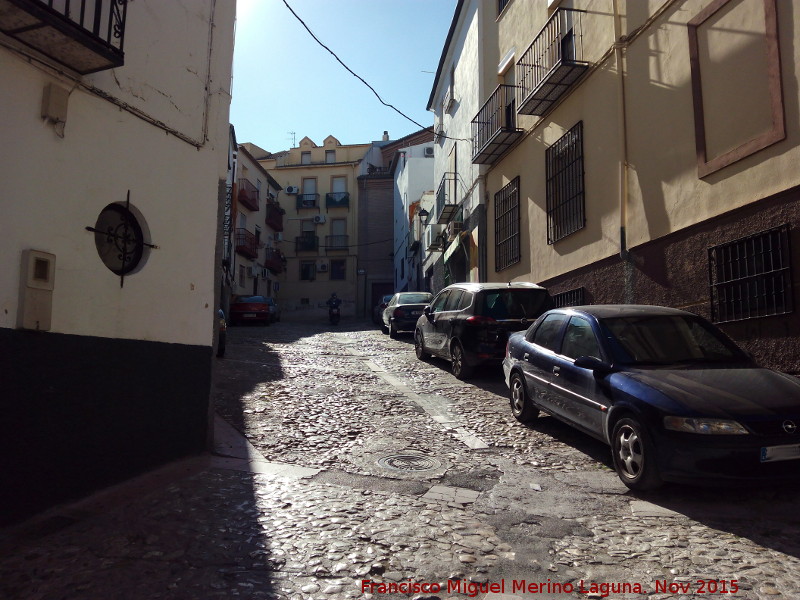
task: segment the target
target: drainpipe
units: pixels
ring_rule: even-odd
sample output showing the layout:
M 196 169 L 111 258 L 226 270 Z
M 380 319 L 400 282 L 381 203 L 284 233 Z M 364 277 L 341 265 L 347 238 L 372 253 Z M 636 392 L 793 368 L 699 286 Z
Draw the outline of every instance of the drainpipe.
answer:
M 627 45 L 627 39 L 622 36 L 621 18 L 618 5 L 618 0 L 613 0 L 614 26 L 614 46 L 618 75 L 618 134 L 621 151 L 619 166 L 619 208 L 620 230 L 620 258 L 625 261 L 629 260 L 629 253 L 627 247 L 627 236 L 626 232 L 627 220 L 628 186 L 627 181 L 628 159 L 626 114 L 623 55 L 623 51 Z

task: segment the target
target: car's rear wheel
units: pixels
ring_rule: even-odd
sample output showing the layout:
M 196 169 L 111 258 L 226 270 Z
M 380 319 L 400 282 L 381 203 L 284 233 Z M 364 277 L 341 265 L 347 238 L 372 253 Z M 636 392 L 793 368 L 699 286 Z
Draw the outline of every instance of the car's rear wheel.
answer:
M 398 333 L 398 331 L 394 323 L 390 323 L 389 328 L 389 336 L 393 339 L 397 337 Z
M 637 419 L 630 417 L 621 418 L 615 425 L 612 436 L 612 455 L 615 468 L 620 480 L 628 487 L 633 490 L 643 491 L 658 488 L 662 483 L 657 466 L 655 453 L 648 432 Z
M 451 348 L 451 359 L 452 363 L 451 367 L 452 373 L 456 378 L 463 380 L 469 378 L 472 373 L 472 367 L 467 364 L 465 354 L 463 348 L 457 340 Z
M 517 371 L 510 375 L 509 387 L 510 404 L 513 416 L 519 421 L 523 423 L 528 423 L 537 419 L 539 415 L 539 410 L 532 402 L 527 392 L 523 377 Z
M 416 329 L 414 336 L 414 346 L 416 357 L 420 360 L 425 361 L 430 360 L 431 354 L 426 351 L 424 347 L 424 340 L 422 332 Z

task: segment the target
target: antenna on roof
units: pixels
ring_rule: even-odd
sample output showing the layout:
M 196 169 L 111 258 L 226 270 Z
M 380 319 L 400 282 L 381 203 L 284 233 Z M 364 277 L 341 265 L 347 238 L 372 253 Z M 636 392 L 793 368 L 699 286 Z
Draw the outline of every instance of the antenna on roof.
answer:
M 294 131 L 290 131 L 288 132 L 287 132 L 290 137 L 291 135 L 292 144 L 292 148 L 296 147 L 296 132 Z

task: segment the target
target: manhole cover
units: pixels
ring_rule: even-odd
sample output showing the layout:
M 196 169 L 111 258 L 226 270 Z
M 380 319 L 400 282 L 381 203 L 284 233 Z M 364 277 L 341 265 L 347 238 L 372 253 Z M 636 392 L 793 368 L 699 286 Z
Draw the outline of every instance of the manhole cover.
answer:
M 404 471 L 423 471 L 435 469 L 442 466 L 441 462 L 434 458 L 422 455 L 404 454 L 392 455 L 377 460 L 377 465 L 390 469 Z

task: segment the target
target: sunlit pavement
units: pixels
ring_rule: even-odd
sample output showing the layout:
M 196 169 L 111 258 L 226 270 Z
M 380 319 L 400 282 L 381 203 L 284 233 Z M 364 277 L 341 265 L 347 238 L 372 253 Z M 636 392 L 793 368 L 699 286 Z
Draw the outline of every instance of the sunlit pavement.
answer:
M 703 489 L 672 486 L 645 496 L 629 493 L 610 469 L 607 447 L 547 417 L 528 429 L 512 418 L 500 369 L 484 369 L 468 384 L 452 378 L 443 360 L 417 361 L 409 335 L 392 341 L 371 324 L 344 321 L 338 326 L 308 321 L 229 329 L 227 357 L 216 362 L 217 435 L 214 455 L 188 459 L 72 506 L 63 507 L 0 536 L 0 598 L 461 598 L 800 598 L 800 545 L 797 489 Z

